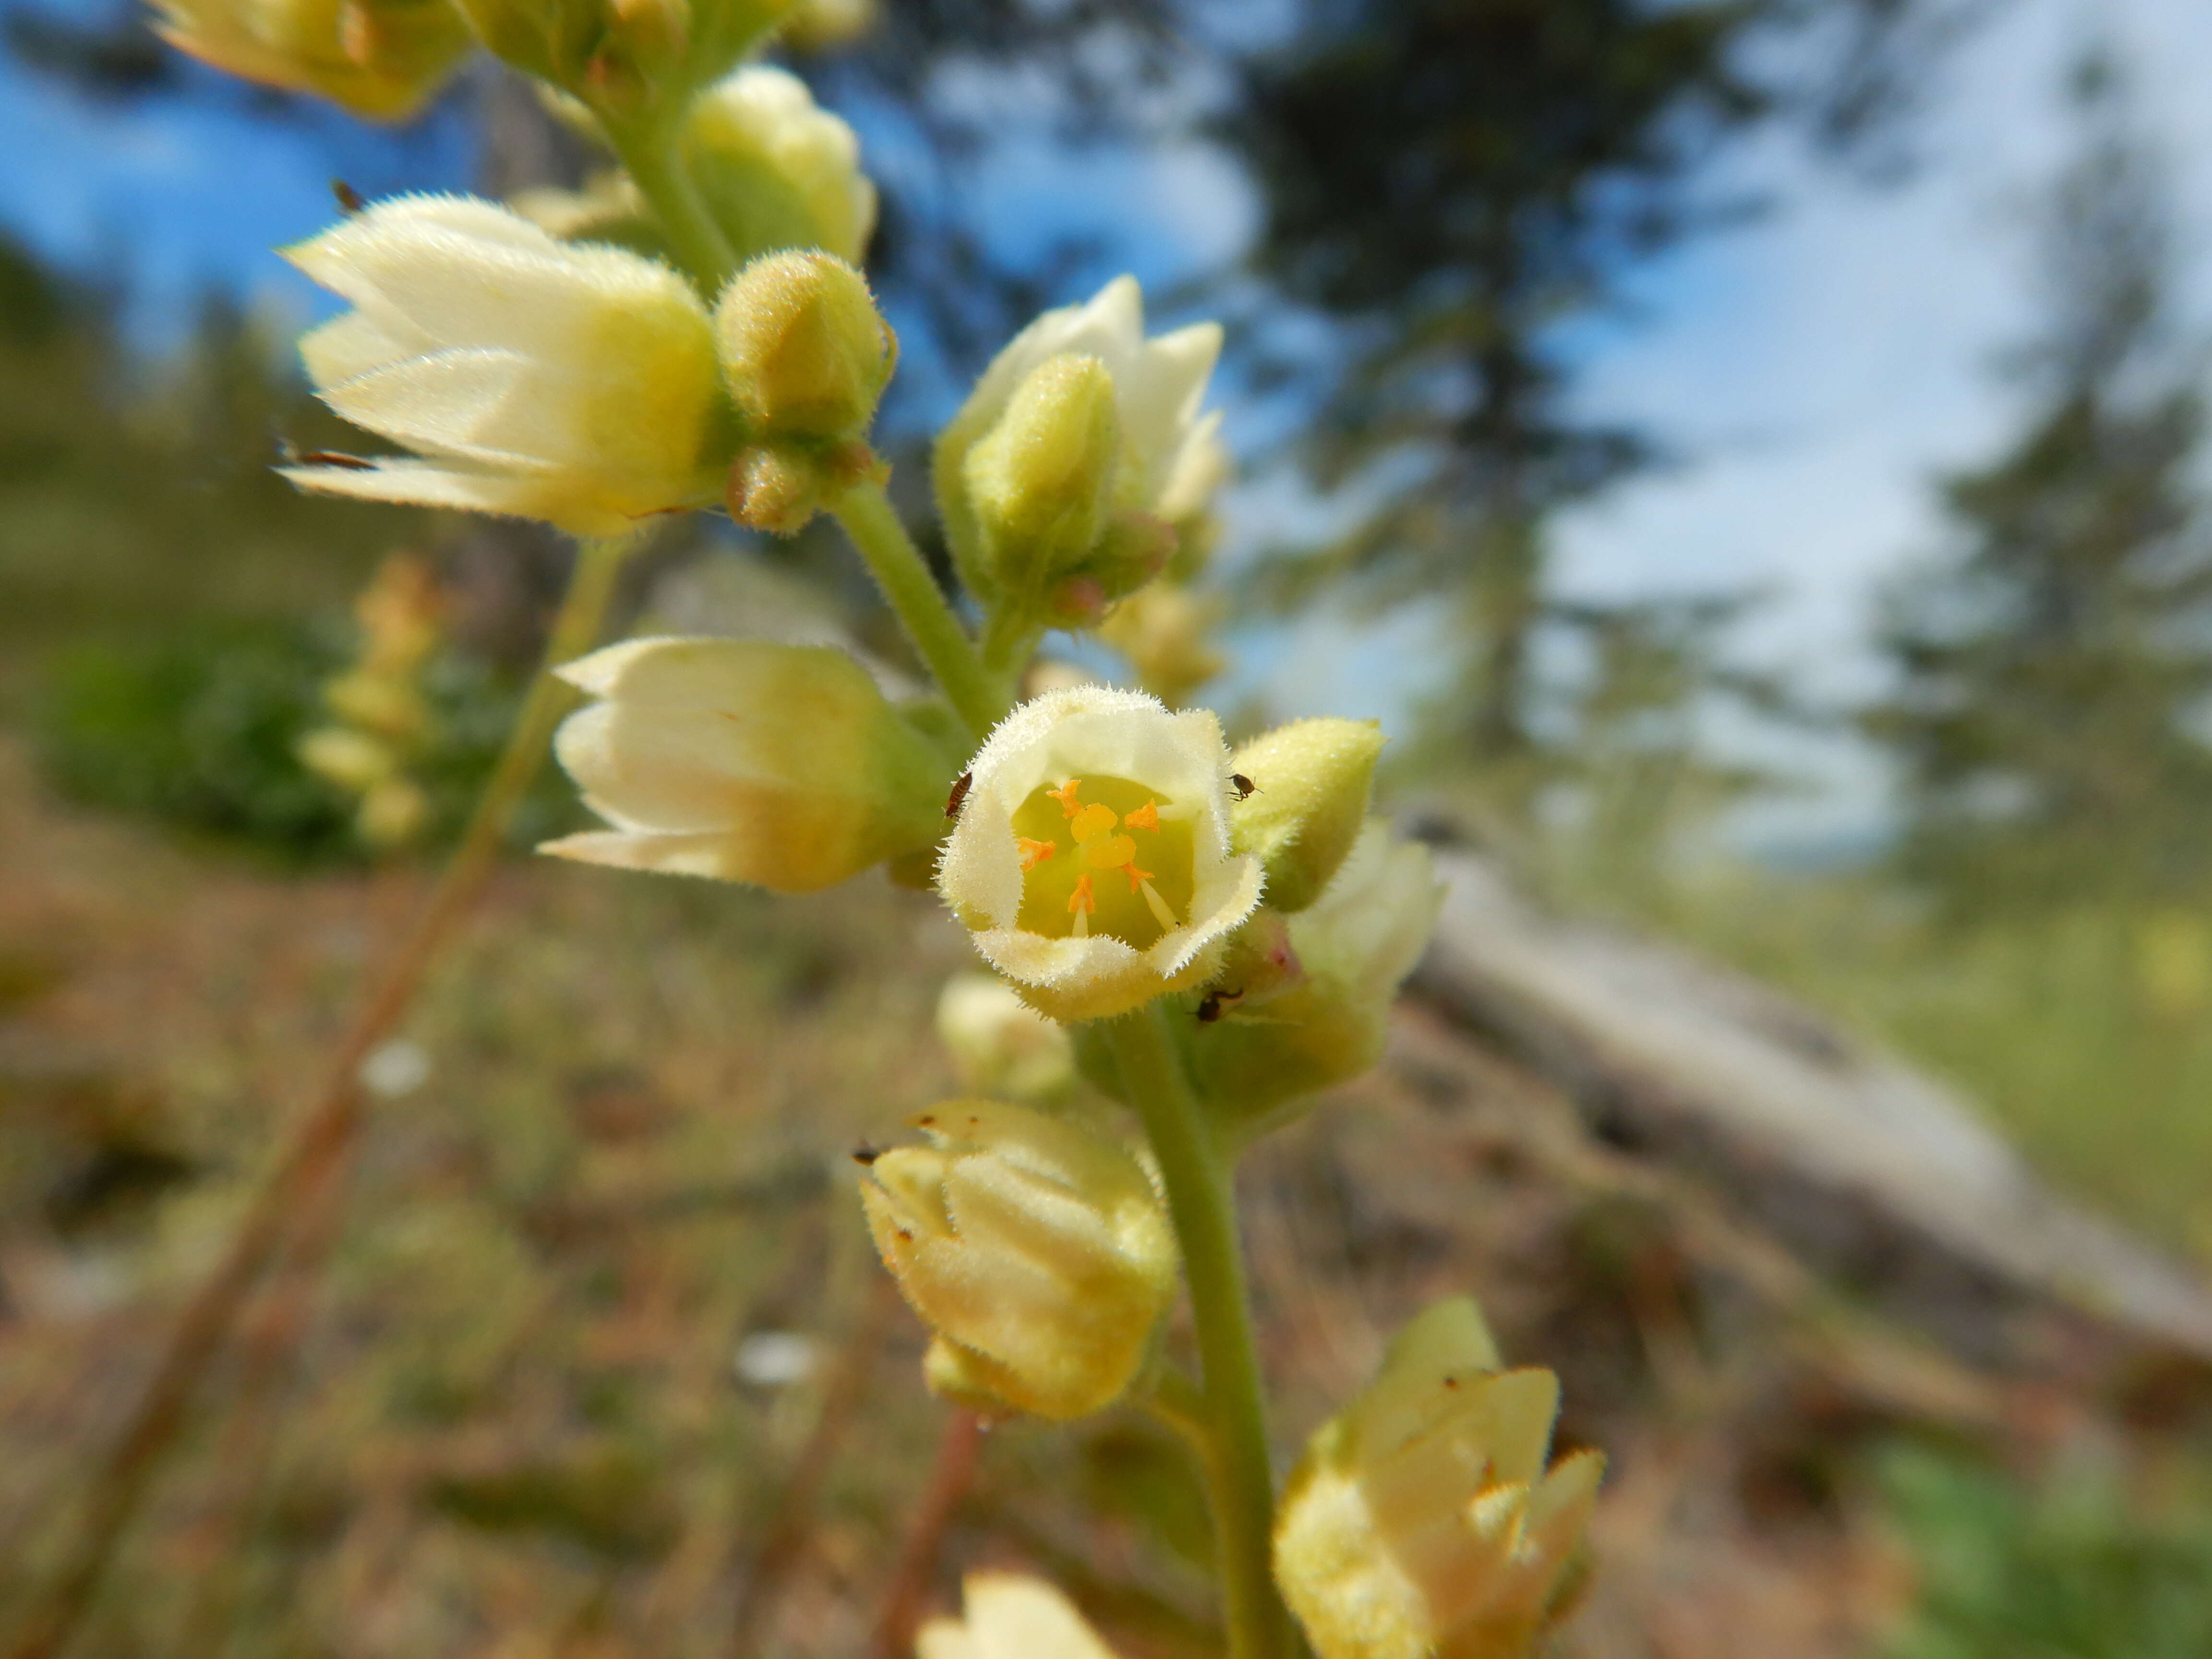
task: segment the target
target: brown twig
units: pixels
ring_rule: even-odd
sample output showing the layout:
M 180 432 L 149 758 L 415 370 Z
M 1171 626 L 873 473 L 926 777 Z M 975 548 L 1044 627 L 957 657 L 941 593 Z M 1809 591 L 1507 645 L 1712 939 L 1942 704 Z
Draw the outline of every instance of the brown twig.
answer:
M 514 813 L 541 764 L 551 731 L 571 696 L 562 684 L 543 672 L 537 677 L 463 837 L 419 915 L 334 1051 L 320 1092 L 258 1193 L 217 1268 L 186 1307 L 136 1412 L 88 1481 L 77 1538 L 7 1650 L 8 1659 L 59 1659 L 73 1638 L 165 1456 L 173 1449 L 244 1301 L 267 1269 L 307 1196 L 324 1193 L 345 1158 L 362 1112 L 358 1073 L 368 1055 L 397 1028 L 453 927 L 473 907 L 495 867 Z M 549 639 L 544 661 L 549 668 L 583 653 L 595 641 L 627 549 L 625 542 L 583 543 L 574 574 Z
M 928 1480 L 915 1509 L 876 1617 L 870 1643 L 871 1659 L 907 1659 L 936 1568 L 946 1528 L 968 1493 L 986 1430 L 982 1419 L 973 1411 L 955 1407 L 946 1417 Z
M 734 1659 L 750 1659 L 759 1627 L 788 1573 L 804 1559 L 812 1538 L 816 1512 L 838 1451 L 859 1413 L 873 1367 L 877 1350 L 901 1301 L 888 1274 L 874 1273 L 868 1300 L 853 1326 L 828 1380 L 813 1430 L 793 1462 L 775 1509 L 775 1519 L 744 1577 L 732 1622 L 728 1650 Z

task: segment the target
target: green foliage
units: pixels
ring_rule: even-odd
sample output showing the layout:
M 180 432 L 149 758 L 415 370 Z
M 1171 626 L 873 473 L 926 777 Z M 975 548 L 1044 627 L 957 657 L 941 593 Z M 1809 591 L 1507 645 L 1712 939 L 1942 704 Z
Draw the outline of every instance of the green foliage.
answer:
M 352 798 L 304 768 L 296 753 L 301 738 L 330 720 L 321 688 L 347 659 L 340 641 L 295 623 L 215 623 L 186 626 L 167 639 L 120 645 L 88 641 L 64 649 L 52 660 L 36 704 L 35 738 L 46 775 L 72 798 L 301 864 L 360 857 Z M 433 709 L 433 736 L 410 769 L 431 798 L 430 846 L 455 836 L 498 751 L 518 703 L 519 690 L 474 661 L 449 653 L 434 662 L 425 687 Z M 524 845 L 552 833 L 574 814 L 566 790 L 545 778 L 518 820 L 514 840 Z
M 2114 1481 L 2091 1476 L 2057 1481 L 2026 1494 L 2014 1482 L 1959 1458 L 1915 1449 L 1899 1450 L 1886 1460 L 1882 1484 L 1893 1515 L 1912 1549 L 1920 1576 L 1917 1601 L 1909 1622 L 1886 1649 L 1886 1659 L 2199 1659 L 2212 1650 L 2212 1516 L 2149 1521 L 2135 1513 Z
M 337 660 L 292 629 L 234 625 L 200 629 L 158 644 L 125 647 L 88 643 L 65 652 L 53 664 L 38 714 L 38 750 L 47 777 L 68 793 L 88 803 L 161 819 L 176 826 L 259 845 L 304 860 L 343 854 L 350 846 L 351 805 L 343 793 L 302 769 L 294 752 L 297 741 L 320 719 L 319 685 Z

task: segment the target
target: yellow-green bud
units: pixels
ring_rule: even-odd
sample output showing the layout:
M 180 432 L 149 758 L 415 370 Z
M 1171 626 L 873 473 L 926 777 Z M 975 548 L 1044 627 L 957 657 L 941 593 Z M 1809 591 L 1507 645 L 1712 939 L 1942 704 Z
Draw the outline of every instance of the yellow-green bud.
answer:
M 1043 1581 L 1016 1574 L 991 1572 L 970 1574 L 963 1581 L 963 1619 L 935 1618 L 921 1626 L 915 1638 L 915 1659 L 1115 1659 L 1115 1656 L 1061 1594 Z
M 1281 726 L 1242 746 L 1232 757 L 1233 769 L 1254 787 L 1232 811 L 1237 848 L 1260 857 L 1266 872 L 1265 899 L 1271 908 L 1291 914 L 1316 902 L 1356 841 L 1366 819 L 1376 763 L 1386 741 L 1377 722 L 1316 717 Z
M 597 700 L 563 722 L 556 750 L 591 807 L 616 829 L 559 839 L 540 850 L 592 863 L 747 882 L 782 892 L 808 892 L 838 883 L 882 860 L 931 843 L 940 834 L 946 772 L 934 748 L 897 714 L 859 664 L 835 649 L 730 639 L 645 639 L 609 647 L 562 669 L 562 676 Z
M 311 731 L 300 740 L 295 753 L 304 768 L 350 793 L 363 793 L 397 774 L 400 759 L 392 743 L 384 738 L 353 726 L 329 726 Z
M 471 47 L 468 31 L 448 0 L 155 0 L 161 16 L 154 27 L 172 45 L 230 74 L 267 85 L 323 96 L 366 118 L 398 120 L 411 115 L 441 88 Z
M 751 526 L 788 535 L 809 520 L 823 500 L 867 476 L 876 465 L 864 439 L 896 362 L 896 342 L 860 273 L 838 258 L 817 252 L 786 252 L 754 259 L 731 283 L 716 307 L 715 326 L 724 377 L 738 410 L 744 445 L 730 471 L 727 499 L 734 517 Z
M 963 1087 L 972 1093 L 1037 1103 L 1048 1103 L 1066 1094 L 1074 1080 L 1074 1060 L 1067 1030 L 1030 1008 L 1006 982 L 994 975 L 968 971 L 948 979 L 940 994 L 935 1019 L 939 1038 L 953 1060 Z
M 747 64 L 703 92 L 691 107 L 682 139 L 686 161 L 702 197 L 739 259 L 780 249 L 816 248 L 858 264 L 876 222 L 877 191 L 860 169 L 859 140 L 848 123 L 817 105 L 805 82 L 786 70 L 763 64 Z
M 1212 1107 L 1243 1129 L 1260 1126 L 1288 1103 L 1360 1076 L 1381 1058 L 1396 990 L 1424 951 L 1443 896 L 1426 848 L 1394 842 L 1383 820 L 1373 819 L 1317 903 L 1288 919 L 1284 930 L 1295 963 L 1284 963 L 1270 924 L 1246 925 L 1213 982 L 1215 1019 L 1194 1023 L 1188 1036 L 1191 1067 Z M 1254 924 L 1272 914 L 1263 908 Z
M 1540 1636 L 1566 1613 L 1583 1580 L 1583 1541 L 1605 1462 L 1597 1452 L 1580 1451 L 1545 1469 L 1559 1396 L 1558 1379 L 1547 1370 L 1502 1370 L 1497 1348 L 1473 1300 L 1461 1297 L 1432 1305 L 1400 1333 L 1370 1386 L 1314 1435 L 1278 1506 L 1274 1540 L 1275 1579 L 1320 1659 L 1523 1659 Z
M 981 1099 L 946 1102 L 910 1120 L 931 1141 L 875 1155 L 862 1176 L 861 1194 L 878 1249 L 908 1302 L 948 1346 L 927 1374 L 963 1399 L 1063 1420 L 1100 1410 L 1121 1395 L 1140 1368 L 1176 1285 L 1176 1253 L 1165 1209 L 1144 1170 L 1126 1150 L 1073 1125 L 1025 1107 Z
M 1113 378 L 1097 357 L 1065 352 L 1041 362 L 1020 384 L 996 426 L 969 452 L 964 464 L 969 495 L 1000 581 L 1018 586 L 1029 573 L 1048 573 L 1082 559 L 1103 533 L 1115 477 L 1120 436 Z

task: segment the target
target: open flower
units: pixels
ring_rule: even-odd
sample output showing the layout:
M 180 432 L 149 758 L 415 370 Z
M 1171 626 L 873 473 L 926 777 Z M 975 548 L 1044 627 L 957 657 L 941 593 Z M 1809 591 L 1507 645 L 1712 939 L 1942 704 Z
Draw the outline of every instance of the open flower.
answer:
M 343 416 L 426 457 L 286 468 L 295 483 L 324 493 L 542 519 L 579 535 L 618 534 L 646 515 L 712 501 L 735 442 L 709 316 L 687 283 L 661 264 L 616 248 L 566 246 L 514 212 L 474 198 L 419 195 L 383 203 L 286 252 L 294 264 L 356 307 L 306 336 L 301 351 L 319 394 Z
M 958 1620 L 939 1618 L 926 1623 L 916 1635 L 916 1659 L 1115 1659 L 1112 1653 L 1063 1595 L 1045 1582 L 1023 1575 L 986 1572 L 968 1575 L 963 1581 L 963 1618 Z
M 1231 854 L 1229 828 L 1230 766 L 1217 718 L 1208 710 L 1171 713 L 1149 696 L 1101 687 L 1083 686 L 1048 693 L 1021 706 L 1000 724 L 971 764 L 971 783 L 939 866 L 939 889 L 987 958 L 1040 1011 L 1063 1021 L 1109 1018 L 1205 981 L 1217 963 L 1229 934 L 1258 904 L 1263 877 L 1258 859 Z
M 288 90 L 318 94 L 368 118 L 397 120 L 411 114 L 443 84 L 472 46 L 469 32 L 449 0 L 155 0 L 161 16 L 155 27 L 168 43 L 234 76 Z
M 744 640 L 657 638 L 611 646 L 561 670 L 562 677 L 598 700 L 562 723 L 556 751 L 591 808 L 617 828 L 568 836 L 540 850 L 592 863 L 748 882 L 782 892 L 811 891 L 838 883 L 884 860 L 931 844 L 941 832 L 945 766 L 935 750 L 890 706 L 858 662 L 832 648 Z
M 860 1190 L 877 1248 L 909 1303 L 939 1334 L 927 1373 L 939 1389 L 983 1405 L 1064 1420 L 1102 1409 L 1121 1395 L 1140 1367 L 1176 1285 L 1176 1252 L 1166 1211 L 1142 1167 L 1120 1146 L 1030 1108 L 981 1099 L 946 1102 L 912 1119 L 933 1144 L 886 1151 L 869 1161 Z
M 946 530 L 965 580 L 988 597 L 1000 583 L 972 493 L 968 456 L 1012 410 L 1024 383 L 1057 358 L 1092 359 L 1111 380 L 1118 439 L 1106 500 L 1115 513 L 1155 520 L 1165 531 L 1196 517 L 1223 473 L 1226 459 L 1218 437 L 1218 414 L 1200 417 L 1198 410 L 1220 349 L 1222 331 L 1216 323 L 1197 324 L 1148 341 L 1144 335 L 1141 290 L 1134 278 L 1125 275 L 1112 281 L 1086 304 L 1043 313 L 1000 352 L 938 441 L 933 462 L 935 485 Z
M 1505 1371 L 1476 1304 L 1463 1297 L 1432 1305 L 1400 1333 L 1370 1385 L 1315 1434 L 1279 1505 L 1273 1551 L 1277 1581 L 1321 1659 L 1522 1659 L 1534 1638 L 1567 1611 L 1582 1579 L 1582 1543 L 1604 1464 L 1601 1455 L 1584 1450 L 1544 1468 L 1559 1396 L 1556 1376 L 1541 1368 Z

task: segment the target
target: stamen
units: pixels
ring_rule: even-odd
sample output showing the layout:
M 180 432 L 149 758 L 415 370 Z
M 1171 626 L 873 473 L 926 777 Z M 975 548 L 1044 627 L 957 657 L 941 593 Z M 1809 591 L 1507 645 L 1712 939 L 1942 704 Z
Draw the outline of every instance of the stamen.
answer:
M 1130 890 L 1133 895 L 1139 890 L 1140 884 L 1152 879 L 1154 873 L 1139 869 L 1133 859 L 1121 867 L 1129 882 Z
M 1070 912 L 1079 916 L 1085 916 L 1096 911 L 1097 904 L 1093 891 L 1091 876 L 1086 872 L 1079 877 L 1067 906 Z
M 1153 917 L 1164 929 L 1171 932 L 1181 925 L 1167 903 L 1148 879 L 1138 881 L 1137 886 Z
M 1081 805 L 1077 798 L 1081 780 L 1072 777 L 1058 788 L 1046 792 L 1048 797 L 1060 802 L 1066 817 L 1072 819 L 1077 815 Z
M 1127 814 L 1122 821 L 1126 827 L 1157 832 L 1160 825 L 1156 800 L 1148 800 L 1143 807 Z
M 1055 842 L 1017 836 L 1021 867 L 1024 873 L 1032 871 L 1055 854 L 1057 848 Z

